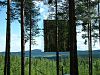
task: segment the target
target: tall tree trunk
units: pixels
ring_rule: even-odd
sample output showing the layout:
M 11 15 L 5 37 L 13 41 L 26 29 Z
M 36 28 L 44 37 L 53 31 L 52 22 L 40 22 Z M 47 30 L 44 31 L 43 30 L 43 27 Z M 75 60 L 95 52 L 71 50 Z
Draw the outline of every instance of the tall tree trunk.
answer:
M 63 66 L 62 67 L 62 75 L 64 75 Z
M 4 71 L 4 75 L 10 75 L 10 0 L 7 0 L 7 23 L 6 36 L 6 47 L 5 58 L 5 62 Z
M 29 50 L 30 50 L 29 52 L 29 75 L 31 75 L 31 39 L 33 38 L 31 36 L 32 33 L 31 33 L 31 29 L 32 29 L 32 16 L 31 16 L 31 11 L 30 11 L 30 47 L 29 48 L 30 48 Z M 31 10 L 31 9 L 30 9 Z
M 92 43 L 91 39 L 92 41 L 91 34 L 91 23 L 89 23 L 88 26 L 88 44 L 89 56 L 89 75 L 92 75 Z
M 58 42 L 58 24 L 57 11 L 57 0 L 55 0 L 55 4 L 56 12 L 55 10 L 56 16 L 55 14 L 56 18 L 55 16 L 56 24 L 56 67 L 57 75 L 59 75 L 59 55 Z
M 24 0 L 21 0 L 21 75 L 24 75 L 24 67 L 25 57 L 24 59 L 25 55 L 25 49 L 24 36 Z
M 91 29 L 91 22 L 90 9 L 91 4 L 89 3 L 91 3 L 90 0 L 87 0 L 88 5 L 87 9 L 88 7 L 88 20 L 89 18 L 88 23 L 88 44 L 89 56 L 89 75 L 92 75 L 92 42 Z
M 69 22 L 70 30 L 69 35 L 70 33 L 69 38 L 70 36 L 69 42 L 70 48 L 69 46 L 70 52 L 70 75 L 78 75 L 78 65 L 77 52 L 77 46 L 76 35 L 76 31 L 75 18 L 75 1 L 73 0 L 69 0 Z

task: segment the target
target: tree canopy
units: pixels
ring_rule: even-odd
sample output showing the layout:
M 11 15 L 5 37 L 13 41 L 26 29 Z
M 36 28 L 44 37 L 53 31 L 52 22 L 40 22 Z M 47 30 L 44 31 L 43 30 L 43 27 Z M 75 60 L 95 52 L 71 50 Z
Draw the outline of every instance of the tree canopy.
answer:
M 30 37 L 29 31 L 30 27 L 29 29 L 30 25 L 30 19 L 28 18 L 30 18 L 29 14 L 31 13 L 32 17 L 32 35 L 31 35 L 33 39 L 31 40 L 33 40 L 33 44 L 36 44 L 34 43 L 35 41 L 34 37 L 38 35 L 36 34 L 39 34 L 38 28 L 39 29 L 38 25 L 38 21 L 41 19 L 38 18 L 39 14 L 39 9 L 41 9 L 37 6 L 35 4 L 32 0 L 27 0 L 29 1 L 25 0 L 24 5 L 25 3 L 24 7 L 24 11 L 25 25 L 24 24 L 25 30 L 25 44 L 29 39 L 29 35 Z M 10 7 L 11 7 L 11 14 L 10 19 L 11 17 L 11 22 L 15 21 L 13 20 L 18 20 L 19 23 L 21 23 L 20 16 L 20 12 L 21 6 L 20 8 L 21 1 L 19 0 L 12 0 Z M 7 4 L 7 2 L 5 1 L 0 1 L 0 6 L 6 6 Z
M 76 19 L 75 17 L 76 22 L 76 26 L 77 26 L 81 25 L 82 27 L 82 28 L 81 32 L 85 32 L 85 34 L 82 34 L 82 38 L 85 39 L 84 44 L 87 44 L 87 38 L 88 34 L 87 36 L 88 28 L 88 24 L 90 20 L 91 22 L 91 26 L 92 36 L 94 41 L 94 45 L 95 45 L 95 41 L 96 42 L 99 35 L 97 32 L 99 28 L 98 21 L 99 17 L 98 16 L 97 10 L 98 12 L 97 8 L 98 10 L 97 4 L 98 6 L 98 0 L 93 1 L 91 0 L 90 2 L 87 0 L 75 0 L 75 15 Z M 58 2 L 57 7 L 58 13 L 57 11 L 57 16 L 59 20 L 61 19 L 65 19 L 67 22 L 69 19 L 69 12 L 67 11 L 69 11 L 68 7 L 69 7 L 68 1 L 67 0 L 61 1 L 63 0 L 59 1 Z M 55 17 L 55 2 L 53 1 L 48 3 L 49 5 L 49 14 L 48 19 L 54 19 Z

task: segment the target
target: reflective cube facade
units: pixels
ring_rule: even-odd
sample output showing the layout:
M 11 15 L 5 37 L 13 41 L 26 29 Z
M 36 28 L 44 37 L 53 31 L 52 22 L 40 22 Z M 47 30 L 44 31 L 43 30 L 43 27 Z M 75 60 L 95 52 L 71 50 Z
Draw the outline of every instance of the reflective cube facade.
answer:
M 68 30 L 69 32 L 68 28 L 69 30 L 68 25 L 66 20 L 57 20 L 57 26 L 56 24 L 56 20 L 44 20 L 44 51 L 47 52 L 56 52 L 58 49 L 59 52 L 63 52 L 68 51 L 69 43 L 68 45 L 69 41 L 68 43 L 69 36 L 68 38 Z M 58 28 L 58 32 L 57 30 Z

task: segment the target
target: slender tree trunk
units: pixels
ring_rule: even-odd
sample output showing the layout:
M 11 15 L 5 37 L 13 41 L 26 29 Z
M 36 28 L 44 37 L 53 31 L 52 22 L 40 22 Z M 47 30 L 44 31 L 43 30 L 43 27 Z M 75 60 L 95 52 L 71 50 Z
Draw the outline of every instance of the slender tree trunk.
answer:
M 10 75 L 10 0 L 7 0 L 7 23 L 6 36 L 6 47 L 5 58 L 5 62 L 4 71 L 4 75 Z
M 31 39 L 33 38 L 31 36 L 32 32 L 31 34 L 32 25 L 32 21 L 31 10 L 30 13 L 30 47 L 29 51 L 30 49 L 29 54 L 29 75 L 31 75 Z
M 91 35 L 91 23 L 89 23 L 88 26 L 88 44 L 89 56 L 89 75 L 92 75 L 92 43 L 91 38 L 92 40 Z
M 57 51 L 56 54 L 56 63 L 57 75 L 59 75 L 59 51 Z
M 21 0 L 21 75 L 25 75 L 24 72 L 24 68 L 25 56 L 25 49 L 24 36 L 24 0 Z
M 62 68 L 62 75 L 64 75 L 63 69 L 63 65 Z
M 88 20 L 89 18 L 88 27 L 88 44 L 89 56 L 89 75 L 92 75 L 92 42 L 91 29 L 91 22 L 90 9 L 91 4 L 89 3 L 91 3 L 90 0 L 86 1 L 88 2 Z
M 55 16 L 56 22 L 56 65 L 57 75 L 59 75 L 59 55 L 58 42 L 58 24 L 57 11 L 57 0 L 55 0 L 55 2 L 56 12 L 55 10 L 56 16 L 55 14 L 56 18 Z
M 78 65 L 77 52 L 77 46 L 76 35 L 76 31 L 75 18 L 75 1 L 73 0 L 69 0 L 69 22 L 70 30 L 69 35 L 70 33 L 69 37 L 70 37 L 69 41 L 70 39 L 69 43 L 70 47 L 69 46 L 70 52 L 70 75 L 78 75 Z

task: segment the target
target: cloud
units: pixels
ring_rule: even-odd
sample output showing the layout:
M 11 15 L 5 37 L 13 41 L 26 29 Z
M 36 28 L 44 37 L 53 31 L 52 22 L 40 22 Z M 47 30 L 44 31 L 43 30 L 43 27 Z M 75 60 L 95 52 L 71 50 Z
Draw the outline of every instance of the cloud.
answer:
M 77 49 L 80 50 L 88 50 L 88 38 L 87 41 L 87 45 L 84 44 L 85 40 L 82 38 L 82 34 L 86 33 L 84 32 L 80 32 L 82 33 L 77 33 Z M 99 45 L 99 39 L 97 39 L 97 42 L 96 42 L 94 47 L 93 38 L 92 41 L 92 50 L 96 50 L 100 49 L 100 45 L 99 47 L 100 43 Z
M 12 34 L 11 37 L 10 50 L 12 52 L 20 51 L 20 37 L 18 35 Z M 0 52 L 1 52 L 5 51 L 6 45 L 6 35 L 5 37 L 4 35 L 0 37 Z
M 46 5 L 44 5 L 43 1 L 39 1 L 41 2 L 36 2 L 36 6 L 39 6 L 40 8 L 40 16 L 43 18 L 41 19 L 47 18 L 48 14 L 48 6 Z
M 33 46 L 33 49 L 35 49 L 38 48 L 36 49 L 41 49 L 43 52 L 44 48 L 44 38 L 45 37 L 41 36 L 36 38 L 37 44 L 36 46 Z M 37 48 L 35 48 L 35 47 L 36 47 Z
M 5 41 L 6 43 L 5 38 L 6 40 L 5 36 L 1 36 L 0 39 L 0 52 L 6 51 L 5 50 L 5 44 L 6 46 Z
M 21 49 L 20 50 L 21 46 L 20 41 L 20 36 L 13 34 L 12 33 L 11 37 L 10 50 L 12 52 L 20 51 Z M 5 37 L 4 35 L 0 37 L 0 52 L 1 52 L 5 51 L 6 45 L 6 35 Z
M 11 51 L 16 52 L 17 51 L 21 51 L 21 40 L 20 35 L 12 34 L 11 39 Z
M 43 13 L 44 12 L 44 8 L 41 8 L 40 11 L 40 13 Z
M 21 36 L 17 34 L 12 33 L 11 36 L 11 47 L 10 45 L 11 50 L 9 51 L 13 52 L 16 52 L 21 51 Z M 43 36 L 41 36 L 36 38 L 35 37 L 37 45 L 33 45 L 35 46 L 32 45 L 32 51 L 34 49 L 39 49 L 44 50 L 44 43 Z M 6 43 L 6 36 L 4 35 L 1 36 L 0 34 L 1 38 L 0 36 L 0 52 L 1 52 L 5 51 Z M 29 50 L 29 43 L 28 41 L 25 45 L 25 50 Z

